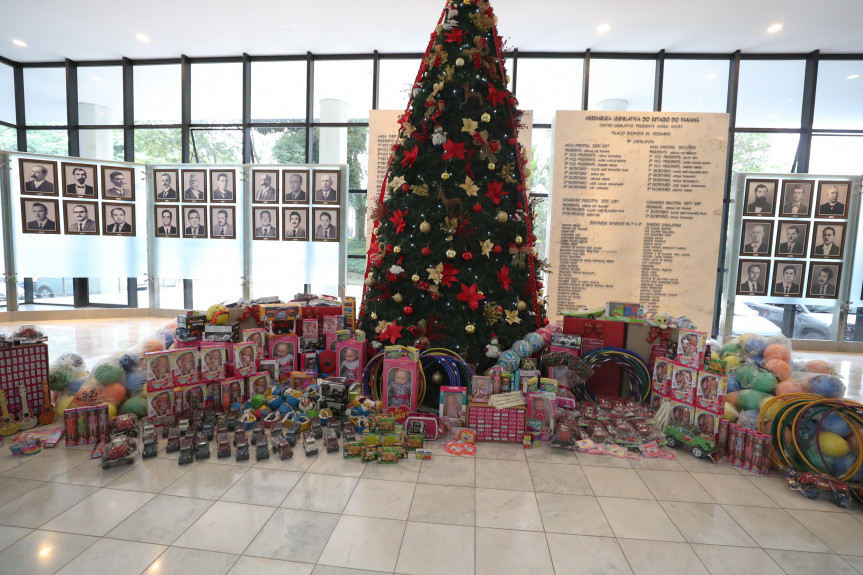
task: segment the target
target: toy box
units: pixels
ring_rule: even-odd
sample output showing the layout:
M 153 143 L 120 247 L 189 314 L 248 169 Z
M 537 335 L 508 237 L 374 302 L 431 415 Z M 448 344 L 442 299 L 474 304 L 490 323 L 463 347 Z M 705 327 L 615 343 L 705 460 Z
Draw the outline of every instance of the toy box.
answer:
M 322 334 L 326 335 L 329 334 L 334 334 L 340 330 L 345 329 L 346 324 L 344 316 L 324 316 L 322 319 Z
M 671 397 L 677 401 L 682 403 L 693 404 L 695 399 L 695 389 L 697 381 L 697 371 L 691 368 L 679 365 L 674 365 L 671 374 Z
M 394 408 L 406 408 L 412 412 L 417 410 L 418 396 L 419 362 L 409 357 L 403 357 L 393 358 L 389 357 L 389 347 L 383 363 L 383 390 L 382 405 L 384 411 Z
M 270 374 L 266 372 L 258 372 L 249 377 L 249 396 L 253 397 L 256 395 L 265 395 L 271 384 Z
M 554 428 L 554 412 L 555 394 L 546 392 L 532 392 L 527 394 L 526 400 L 527 406 L 527 415 L 526 426 L 527 430 L 537 433 L 541 441 L 548 441 Z
M 300 371 L 308 373 L 313 374 L 317 373 L 317 352 L 309 352 L 307 353 L 302 353 L 300 356 Z
M 632 323 L 643 323 L 644 319 L 644 313 L 642 305 L 638 303 L 612 302 L 607 302 L 605 312 L 605 317 L 612 318 L 616 321 Z
M 267 351 L 265 342 L 266 334 L 266 330 L 262 328 L 250 328 L 248 329 L 243 329 L 241 333 L 242 335 L 242 342 L 252 342 L 256 344 L 256 358 L 260 360 L 264 359 Z
M 204 335 L 204 341 L 229 342 L 235 342 L 239 341 L 240 331 L 240 325 L 236 322 L 229 322 L 221 325 L 217 325 L 209 324 L 205 326 Z
M 470 399 L 472 403 L 488 403 L 492 384 L 490 376 L 481 376 L 473 375 L 471 381 L 471 395 Z
M 626 324 L 622 322 L 573 317 L 566 316 L 563 320 L 563 333 L 581 335 L 581 355 L 603 347 L 623 347 Z M 591 389 L 600 397 L 619 397 L 622 372 L 622 368 L 618 365 L 609 363 L 596 367 L 595 372 L 590 381 Z
M 98 405 L 84 406 L 66 409 L 63 414 L 66 433 L 66 446 L 69 447 L 78 445 L 95 444 L 108 438 L 108 403 Z
M 186 330 L 186 337 L 190 339 L 200 339 L 203 335 L 207 320 L 205 314 L 194 314 L 192 311 L 187 314 L 177 316 L 177 327 L 182 330 Z
M 725 397 L 727 389 L 727 377 L 722 375 L 718 375 L 708 372 L 699 372 L 695 398 L 695 406 L 699 408 L 715 414 L 720 414 L 724 413 L 724 409 Z
M 257 344 L 253 342 L 245 342 L 243 343 L 238 343 L 233 346 L 234 360 L 233 366 L 234 370 L 233 372 L 235 377 L 247 377 L 257 372 L 257 363 L 256 359 L 257 351 Z
M 303 318 L 303 308 L 297 304 L 265 304 L 259 306 L 259 318 L 263 321 L 291 321 Z
M 364 345 L 353 339 L 349 339 L 345 341 L 337 341 L 336 346 L 337 360 L 339 365 L 338 370 L 338 376 L 346 378 L 349 381 L 361 381 L 364 367 Z
M 490 391 L 490 396 L 496 395 L 502 393 L 507 393 L 512 390 L 513 372 L 509 371 L 505 371 L 501 368 L 496 366 L 490 370 L 489 374 L 491 386 Z
M 164 386 L 173 382 L 173 378 L 171 362 L 173 354 L 170 350 L 160 352 L 152 352 L 145 354 L 145 358 L 147 367 L 147 382 L 157 382 Z
M 356 330 L 356 298 L 351 296 L 346 296 L 342 303 L 342 310 L 341 315 L 345 317 L 346 323 L 346 327 L 352 330 Z
M 269 343 L 269 357 L 277 361 L 279 378 L 279 383 L 286 386 L 290 379 L 290 373 L 296 370 L 296 362 L 298 343 L 298 337 L 294 334 L 282 335 L 270 338 Z
M 439 415 L 450 427 L 465 427 L 467 419 L 467 387 L 462 387 L 444 386 L 440 388 L 440 396 Z
M 716 439 L 718 435 L 720 416 L 701 409 L 696 408 L 693 413 L 694 420 L 694 424 L 702 435 Z
M 173 393 L 173 383 L 171 379 L 164 379 L 148 381 L 146 385 L 148 410 L 148 416 L 154 420 L 154 425 L 161 426 L 164 422 L 166 416 L 173 415 L 173 404 L 174 400 Z M 161 372 L 161 359 L 156 367 L 158 372 Z M 163 361 L 167 362 L 167 358 Z
M 193 349 L 185 349 L 181 350 L 176 350 L 172 352 L 172 372 L 175 383 L 182 385 L 197 383 L 200 381 L 199 372 L 199 358 L 197 350 Z
M 227 350 L 223 347 L 213 347 L 211 348 L 203 348 L 200 353 L 201 361 L 201 380 L 205 382 L 220 382 L 226 375 L 226 362 Z
M 679 364 L 698 369 L 700 369 L 704 360 L 704 353 L 707 335 L 707 333 L 689 329 L 680 329 L 678 337 L 677 354 L 676 359 Z
M 476 431 L 476 441 L 483 441 L 515 443 L 522 443 L 524 434 L 526 417 L 524 407 L 497 409 L 486 404 L 471 402 L 468 406 L 468 426 Z
M 301 324 L 301 333 L 304 338 L 318 338 L 320 334 L 319 327 L 319 318 L 303 318 Z
M 669 397 L 671 390 L 671 378 L 673 370 L 673 363 L 665 359 L 657 359 L 654 365 L 652 383 L 652 389 L 655 394 L 664 397 Z
M 193 412 L 204 408 L 206 400 L 206 392 L 205 385 L 199 383 L 182 386 L 184 404 Z
M 689 426 L 693 424 L 694 418 L 694 407 L 671 400 L 672 407 L 671 420 L 670 425 L 678 425 Z
M 410 414 L 407 418 L 404 425 L 406 433 L 410 435 L 421 434 L 428 440 L 436 440 L 440 432 L 440 426 L 438 420 L 434 415 L 422 413 L 417 414 Z
M 221 396 L 223 408 L 227 411 L 233 405 L 237 403 L 241 404 L 246 400 L 244 378 L 240 377 L 225 378 L 221 383 Z
M 271 386 L 272 385 L 279 381 L 278 370 L 278 365 L 276 360 L 266 359 L 259 362 L 258 367 L 258 373 L 266 372 L 270 377 Z
M 289 384 L 293 389 L 303 391 L 311 385 L 315 383 L 316 379 L 315 377 L 307 373 L 298 371 L 294 371 L 289 374 Z

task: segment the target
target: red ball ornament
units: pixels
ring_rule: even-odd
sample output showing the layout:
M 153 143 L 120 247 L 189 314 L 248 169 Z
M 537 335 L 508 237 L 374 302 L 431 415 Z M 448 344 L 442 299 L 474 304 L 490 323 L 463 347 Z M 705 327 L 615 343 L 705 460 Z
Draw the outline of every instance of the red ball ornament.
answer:
M 536 283 L 538 289 L 542 289 L 543 287 L 543 282 L 539 281 Z
M 510 137 L 509 139 L 508 137 L 507 143 L 510 145 L 514 145 L 517 143 L 517 139 L 514 137 Z
M 407 315 L 411 315 L 413 312 L 414 311 L 412 307 L 410 306 L 405 306 L 403 312 Z
M 496 254 L 500 254 L 502 251 L 502 247 L 499 245 L 495 245 L 493 248 L 493 252 Z
M 479 203 L 475 203 L 472 208 L 474 212 L 478 213 L 482 211 L 482 207 Z
M 548 318 L 544 318 L 543 321 L 543 325 L 545 326 L 549 324 L 549 320 Z
M 409 184 L 406 183 L 401 186 L 402 191 L 406 192 L 410 191 L 411 187 Z
M 520 184 L 519 183 L 516 187 L 518 192 L 523 192 L 525 188 L 524 189 L 524 185 Z
M 466 261 L 471 261 L 473 256 L 471 252 L 466 251 L 462 253 L 462 258 Z
M 428 247 L 424 247 L 421 251 L 422 255 L 426 257 L 431 255 L 431 249 Z
M 531 235 L 531 240 L 532 242 L 536 242 L 537 238 L 538 237 L 534 234 Z
M 502 313 L 503 311 L 503 307 L 501 306 L 497 306 L 497 311 Z

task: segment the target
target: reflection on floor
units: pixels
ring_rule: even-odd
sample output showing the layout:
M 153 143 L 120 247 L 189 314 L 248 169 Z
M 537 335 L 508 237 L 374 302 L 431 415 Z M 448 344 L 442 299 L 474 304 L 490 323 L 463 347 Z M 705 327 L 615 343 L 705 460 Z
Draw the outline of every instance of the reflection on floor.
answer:
M 307 457 L 298 450 L 292 459 L 236 462 L 234 458 L 212 458 L 179 467 L 176 453 L 166 454 L 161 438 L 159 457 L 104 471 L 89 458 L 89 447 L 48 449 L 32 457 L 12 457 L 7 449 L 0 450 L 0 572 L 81 574 L 102 573 L 310 574 L 397 573 L 420 575 L 427 573 L 466 574 L 675 573 L 702 574 L 863 573 L 863 508 L 855 503 L 848 512 L 823 499 L 813 501 L 787 489 L 782 476 L 755 476 L 724 463 L 712 464 L 677 451 L 677 461 L 647 460 L 631 461 L 540 447 L 526 450 L 521 445 L 479 444 L 476 458 L 450 456 L 432 441 L 433 458 L 424 462 L 411 457 L 391 466 L 343 459 L 340 452 Z M 131 345 L 166 323 L 164 319 L 47 322 L 39 325 L 49 336 L 51 357 L 74 350 L 91 360 Z M 860 397 L 861 357 L 844 354 L 795 354 L 795 359 L 823 358 L 835 363 L 854 397 Z

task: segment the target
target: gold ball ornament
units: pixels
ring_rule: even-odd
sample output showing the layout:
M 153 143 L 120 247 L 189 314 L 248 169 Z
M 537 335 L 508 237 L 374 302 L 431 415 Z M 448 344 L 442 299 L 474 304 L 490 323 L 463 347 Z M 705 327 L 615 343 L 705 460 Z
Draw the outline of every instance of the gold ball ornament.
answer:
M 463 0 L 463 4 L 466 5 L 471 5 L 473 2 L 473 0 Z
M 450 259 L 454 259 L 456 256 L 456 251 L 451 249 L 446 251 L 446 257 Z
M 450 176 L 451 175 L 447 172 L 443 172 L 441 175 L 441 179 L 444 180 L 448 180 Z
M 435 30 L 437 34 L 441 34 L 443 30 L 443 26 L 442 25 L 438 25 Z
M 524 167 L 522 171 L 524 177 L 529 177 L 531 173 L 531 171 L 529 167 Z
M 494 170 L 495 168 L 495 163 L 491 162 L 487 165 L 487 166 L 489 170 Z
M 524 311 L 527 309 L 527 305 L 525 301 L 521 300 L 520 299 L 517 303 L 516 307 L 518 311 Z
M 429 233 L 431 230 L 431 225 L 428 221 L 424 221 L 420 224 L 419 228 L 422 233 Z
M 480 118 L 482 122 L 489 122 L 491 118 L 489 114 L 487 113 L 483 113 Z
M 499 211 L 496 218 L 499 223 L 504 223 L 508 221 L 509 217 L 507 213 L 502 211 Z
M 412 282 L 416 283 L 419 282 L 421 278 L 420 277 L 418 274 L 413 274 L 411 278 Z
M 379 235 L 380 231 L 380 229 L 379 227 L 375 227 L 373 230 L 373 232 L 375 235 Z
M 398 292 L 392 296 L 392 300 L 396 303 L 401 303 L 403 300 L 403 296 L 399 293 Z
M 432 376 L 431 378 L 432 382 L 439 385 L 443 382 L 443 377 L 441 373 L 439 372 L 435 372 Z
M 523 238 L 519 235 L 514 238 L 514 242 L 518 245 L 519 245 L 523 242 Z
M 373 321 L 378 319 L 378 315 L 374 312 L 372 312 L 369 317 L 370 317 L 371 321 L 372 319 Z
M 465 327 L 465 332 L 469 334 L 473 334 L 474 333 L 476 328 L 475 327 L 473 324 L 467 324 Z
M 462 58 L 457 58 L 455 61 L 455 65 L 458 67 L 462 67 L 464 64 L 464 59 Z
M 374 283 L 374 278 L 370 275 L 365 278 L 364 282 L 366 286 L 371 287 Z
M 510 75 L 507 74 L 505 78 L 506 78 L 506 82 L 508 85 L 511 81 L 511 79 Z
M 396 246 L 393 248 L 393 252 L 397 254 L 401 253 L 401 251 L 402 251 L 400 246 Z

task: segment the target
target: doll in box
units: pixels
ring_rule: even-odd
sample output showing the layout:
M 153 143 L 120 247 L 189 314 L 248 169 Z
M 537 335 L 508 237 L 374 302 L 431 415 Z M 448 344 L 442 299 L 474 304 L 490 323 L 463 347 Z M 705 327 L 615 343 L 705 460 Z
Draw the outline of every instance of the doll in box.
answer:
M 679 367 L 674 369 L 672 380 L 672 396 L 679 401 L 690 403 L 694 402 L 694 393 L 695 389 L 693 379 L 694 374 L 692 370 L 685 368 Z
M 235 375 L 240 376 L 249 376 L 257 371 L 255 360 L 255 344 L 250 343 L 238 344 L 234 346 L 235 363 L 234 368 Z
M 700 433 L 705 436 L 713 438 L 718 431 L 718 417 L 713 414 L 705 412 L 701 410 L 697 410 L 696 417 L 696 424 Z
M 486 376 L 472 376 L 472 394 L 471 401 L 488 403 L 490 384 L 490 378 Z
M 683 425 L 690 425 L 692 420 L 692 408 L 688 406 L 678 404 L 673 407 L 672 412 L 672 420 L 674 424 Z
M 660 360 L 655 363 L 654 369 L 653 386 L 653 390 L 657 393 L 664 395 L 668 394 L 670 384 L 669 379 L 669 363 Z
M 288 341 L 274 341 L 271 342 L 271 357 L 276 360 L 279 370 L 279 376 L 280 380 L 295 369 L 296 346 L 294 342 Z
M 461 387 L 442 387 L 440 391 L 440 409 L 439 413 L 440 417 L 448 419 L 451 426 L 458 427 L 464 427 L 466 419 L 467 388 Z
M 224 350 L 221 348 L 214 348 L 206 351 L 204 355 L 204 379 L 210 381 L 217 379 L 223 379 L 223 377 L 219 377 L 219 373 L 223 376 L 224 372 Z
M 149 400 L 150 405 L 148 411 L 150 416 L 163 417 L 171 412 L 172 406 L 171 395 L 171 391 L 165 390 L 152 395 Z
M 397 407 L 406 406 L 410 408 L 412 396 L 412 373 L 405 369 L 395 368 L 389 371 L 388 380 L 388 407 Z
M 528 426 L 531 431 L 535 431 L 540 433 L 540 439 L 544 441 L 549 439 L 554 428 L 554 411 L 553 406 L 554 394 L 542 392 L 528 393 L 527 402 L 527 410 Z
M 265 356 L 266 347 L 264 343 L 264 338 L 265 330 L 262 328 L 254 328 L 250 329 L 242 329 L 242 336 L 243 342 L 256 343 L 255 354 L 258 360 L 263 359 Z
M 190 409 L 195 410 L 203 408 L 204 404 L 204 390 L 202 385 L 194 385 L 186 388 L 185 391 L 185 400 Z
M 360 362 L 359 355 L 359 351 L 350 347 L 343 347 L 339 353 L 339 360 L 340 364 L 339 369 L 339 376 L 349 379 L 357 380 L 359 377 L 359 366 Z
M 174 364 L 173 373 L 175 380 L 181 383 L 192 383 L 197 382 L 197 359 L 194 350 L 184 350 L 179 352 L 174 352 Z
M 251 377 L 251 389 L 250 393 L 252 396 L 257 395 L 265 395 L 269 387 L 269 374 L 265 373 L 258 373 Z
M 147 357 L 148 381 L 163 381 L 169 378 L 171 373 L 170 358 L 170 352 L 157 352 L 152 354 L 148 354 Z

